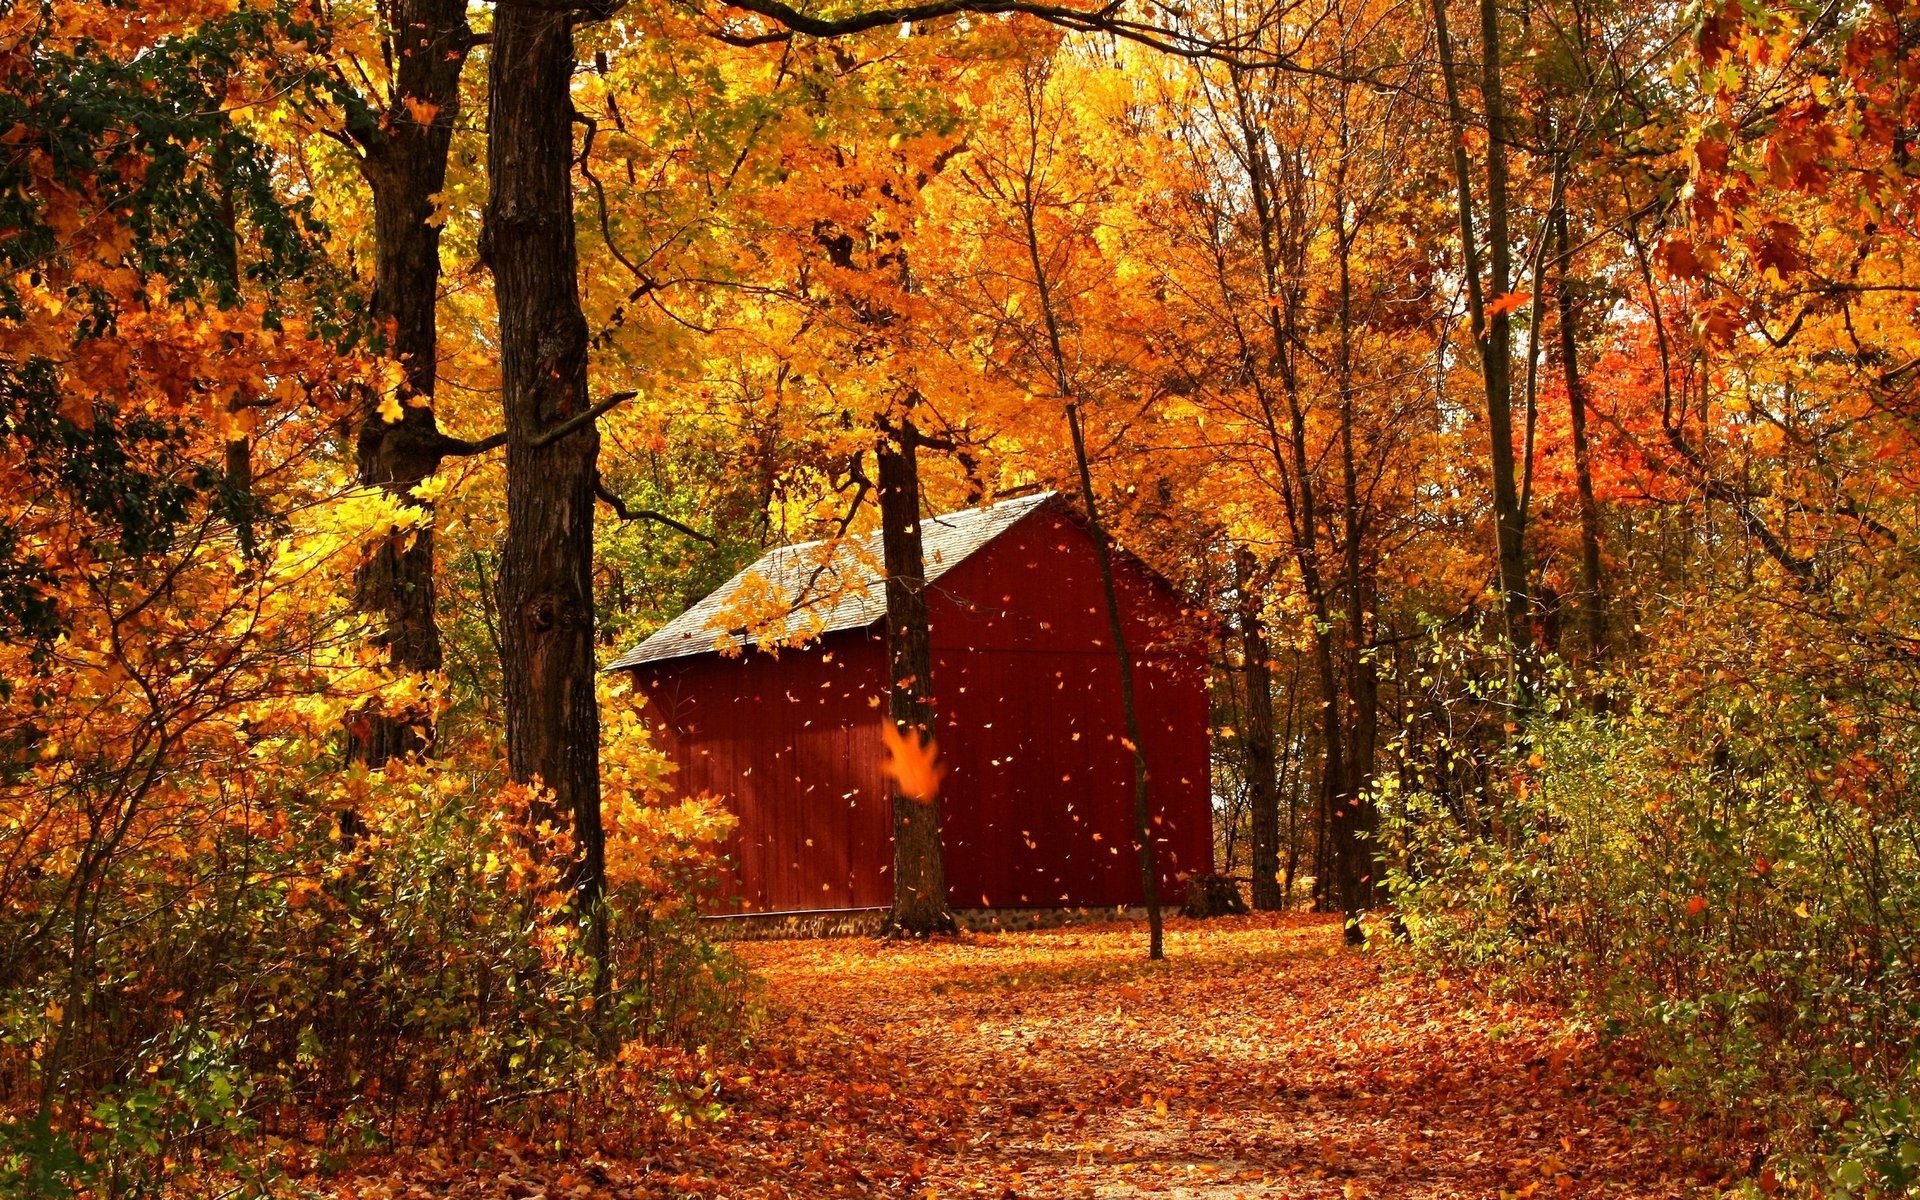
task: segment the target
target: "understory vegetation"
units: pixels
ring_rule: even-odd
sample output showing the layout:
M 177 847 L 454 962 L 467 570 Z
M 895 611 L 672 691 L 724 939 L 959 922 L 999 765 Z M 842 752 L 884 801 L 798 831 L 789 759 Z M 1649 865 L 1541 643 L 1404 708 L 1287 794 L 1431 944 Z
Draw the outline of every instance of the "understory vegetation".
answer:
M 1473 974 L 1491 988 L 1566 1002 L 1601 1038 L 1657 1065 L 1652 1079 L 1713 1138 L 1760 1147 L 1767 1164 L 1751 1186 L 1769 1194 L 1784 1182 L 1838 1194 L 1901 1195 L 1920 1183 L 1920 977 L 1920 841 L 1909 775 L 1919 745 L 1910 667 L 1852 646 L 1773 641 L 1781 629 L 1713 621 L 1687 638 L 1688 653 L 1580 692 L 1560 681 L 1524 716 L 1489 785 L 1461 811 L 1417 782 L 1383 796 L 1385 861 L 1395 920 L 1418 956 Z

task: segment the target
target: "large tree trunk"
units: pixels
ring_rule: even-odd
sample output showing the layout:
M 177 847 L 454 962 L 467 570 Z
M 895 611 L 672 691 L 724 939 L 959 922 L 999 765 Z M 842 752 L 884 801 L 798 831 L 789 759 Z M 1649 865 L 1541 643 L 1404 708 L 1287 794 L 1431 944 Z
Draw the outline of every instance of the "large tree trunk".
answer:
M 374 209 L 374 288 L 371 306 L 377 336 L 403 369 L 401 420 L 389 423 L 379 415 L 374 395 L 362 415 L 356 448 L 360 483 L 381 488 L 412 504 L 411 490 L 437 469 L 445 447 L 432 406 L 437 380 L 437 301 L 440 279 L 439 226 L 432 221 L 434 200 L 445 184 L 450 141 L 459 106 L 460 75 L 473 39 L 465 18 L 466 0 L 395 0 L 389 56 L 394 64 L 393 105 L 379 125 L 352 130 L 362 149 L 361 167 Z M 356 607 L 374 618 L 390 670 L 427 675 L 441 670 L 442 654 L 435 610 L 435 545 L 431 523 L 383 540 L 356 576 Z M 348 758 L 377 768 L 396 756 L 430 749 L 433 735 L 429 711 L 358 713 L 348 728 Z
M 575 849 L 567 877 L 604 960 L 604 922 L 598 918 L 603 874 L 591 571 L 598 428 L 587 417 L 587 329 L 579 301 L 570 172 L 573 155 L 569 83 L 574 63 L 571 13 L 563 8 L 510 3 L 497 8 L 490 73 L 489 186 L 482 251 L 494 275 L 500 322 L 502 403 L 506 436 L 507 529 L 498 583 L 509 769 L 514 781 L 541 784 L 547 790 L 534 815 L 570 824 Z
M 920 492 L 917 464 L 917 431 L 910 420 L 903 418 L 893 436 L 881 439 L 876 452 L 886 592 L 889 675 L 887 713 L 898 729 L 931 739 L 934 732 L 930 636 L 922 542 Z M 885 924 L 887 934 L 922 937 L 958 931 L 948 904 L 940 835 L 940 800 L 937 792 L 923 797 L 907 796 L 896 783 L 891 800 L 894 833 L 893 902 Z
M 1347 717 L 1345 785 L 1348 812 L 1340 848 L 1340 902 L 1347 919 L 1346 938 L 1353 945 L 1364 940 L 1358 916 L 1374 902 L 1373 835 L 1378 819 L 1372 787 L 1378 723 L 1378 675 L 1371 658 L 1375 600 L 1372 574 L 1366 559 L 1367 511 L 1361 495 L 1355 437 L 1356 409 L 1353 370 L 1353 297 L 1351 266 L 1355 230 L 1347 222 L 1344 128 L 1341 155 L 1335 169 L 1334 207 L 1338 254 L 1337 371 L 1342 475 L 1341 518 L 1345 620 L 1344 665 Z
M 1279 793 L 1276 776 L 1276 755 L 1270 655 L 1257 580 L 1257 565 L 1251 552 L 1243 548 L 1236 554 L 1236 581 L 1239 592 L 1239 621 L 1243 659 L 1242 672 L 1246 701 L 1244 737 L 1251 848 L 1251 898 L 1254 909 L 1276 911 L 1285 907 L 1286 895 L 1279 882 Z

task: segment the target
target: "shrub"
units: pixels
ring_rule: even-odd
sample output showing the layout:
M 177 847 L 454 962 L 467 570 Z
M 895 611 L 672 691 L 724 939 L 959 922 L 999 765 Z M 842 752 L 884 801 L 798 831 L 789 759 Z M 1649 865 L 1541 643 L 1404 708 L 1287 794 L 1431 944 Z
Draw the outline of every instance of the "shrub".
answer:
M 1658 1065 L 1657 1077 L 1692 1114 L 1767 1146 L 1776 1180 L 1821 1180 L 1836 1190 L 1893 1196 L 1920 1180 L 1920 1058 L 1920 819 L 1909 774 L 1920 736 L 1882 670 L 1822 670 L 1801 659 L 1704 655 L 1685 669 L 1647 670 L 1612 692 L 1647 699 L 1612 714 L 1543 702 L 1496 756 L 1475 826 L 1414 785 L 1386 799 L 1388 880 L 1414 948 L 1451 964 L 1564 996 L 1613 1036 L 1634 1038 Z M 1734 649 L 1702 636 L 1702 650 Z

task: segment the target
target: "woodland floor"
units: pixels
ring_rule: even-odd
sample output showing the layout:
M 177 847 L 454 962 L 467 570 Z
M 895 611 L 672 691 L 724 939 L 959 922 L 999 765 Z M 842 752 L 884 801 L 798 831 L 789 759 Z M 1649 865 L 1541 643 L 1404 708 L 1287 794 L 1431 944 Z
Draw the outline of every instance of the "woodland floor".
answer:
M 763 977 L 767 1015 L 752 1060 L 722 1087 L 728 1116 L 645 1147 L 602 1144 L 592 1157 L 499 1159 L 512 1196 L 894 1196 L 1275 1198 L 1328 1197 L 1681 1196 L 1712 1193 L 1718 1169 L 1675 1120 L 1639 1097 L 1630 1064 L 1610 1058 L 1548 1008 L 1490 999 L 1340 947 L 1337 922 L 1292 915 L 1169 924 L 1166 963 L 1145 962 L 1145 926 L 1129 923 L 986 935 L 930 945 L 889 945 L 868 938 L 742 944 L 740 951 Z M 429 1194 L 500 1193 L 482 1158 L 427 1189 Z

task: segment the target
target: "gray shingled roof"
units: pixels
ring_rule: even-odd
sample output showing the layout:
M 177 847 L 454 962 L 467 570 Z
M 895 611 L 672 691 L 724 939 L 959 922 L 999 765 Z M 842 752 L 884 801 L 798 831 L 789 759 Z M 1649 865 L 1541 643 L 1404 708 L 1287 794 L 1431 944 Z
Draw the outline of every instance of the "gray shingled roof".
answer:
M 608 671 L 720 651 L 745 645 L 780 646 L 803 644 L 829 632 L 867 627 L 885 616 L 883 555 L 879 532 L 860 537 L 812 542 L 774 549 L 636 646 L 607 665 Z M 1044 492 L 923 520 L 921 533 L 927 580 L 933 582 L 1057 494 Z

